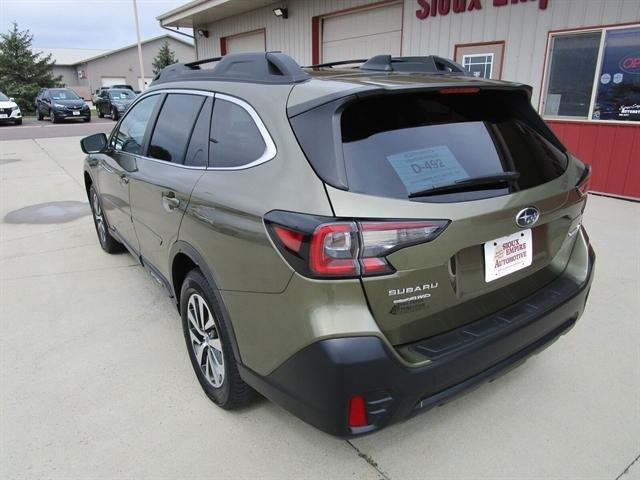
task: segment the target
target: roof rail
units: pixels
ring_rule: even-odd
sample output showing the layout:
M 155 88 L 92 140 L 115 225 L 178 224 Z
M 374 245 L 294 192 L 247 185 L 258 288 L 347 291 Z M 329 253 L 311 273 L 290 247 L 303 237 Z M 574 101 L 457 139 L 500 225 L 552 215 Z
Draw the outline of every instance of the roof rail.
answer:
M 456 62 L 445 58 L 433 55 L 427 56 L 392 57 L 391 55 L 378 55 L 368 59 L 357 59 L 332 62 L 310 65 L 301 68 L 318 68 L 329 67 L 359 63 L 362 64 L 359 69 L 368 71 L 391 72 L 449 73 L 457 74 L 470 75 L 469 72 Z
M 157 74 L 152 84 L 162 83 L 172 81 L 199 80 L 234 81 L 271 84 L 285 84 L 298 83 L 311 78 L 290 56 L 280 52 L 261 52 L 259 53 L 245 53 L 229 54 L 222 57 L 215 57 L 182 64 L 173 64 L 166 67 Z M 200 69 L 201 64 L 217 62 L 215 67 L 211 69 Z
M 374 71 L 418 72 L 429 73 L 452 73 L 457 74 L 470 75 L 470 73 L 459 64 L 451 60 L 434 55 L 426 56 L 393 57 L 390 55 L 378 55 L 371 58 L 360 67 L 361 70 Z
M 330 62 L 311 65 L 300 67 L 304 69 L 309 68 L 320 68 L 337 66 L 344 65 L 360 63 L 361 64 L 367 62 L 368 59 L 355 59 L 351 60 L 346 60 Z

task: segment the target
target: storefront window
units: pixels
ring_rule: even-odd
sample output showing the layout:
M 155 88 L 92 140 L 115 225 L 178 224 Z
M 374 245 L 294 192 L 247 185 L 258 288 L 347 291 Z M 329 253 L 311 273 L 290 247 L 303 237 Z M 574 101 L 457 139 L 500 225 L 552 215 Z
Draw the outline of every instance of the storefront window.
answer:
M 616 121 L 640 121 L 640 26 L 618 28 L 614 27 L 588 31 L 553 34 L 551 38 L 542 108 L 543 114 L 548 117 L 561 117 Z
M 551 116 L 588 117 L 593 85 L 593 79 L 596 70 L 601 31 L 589 33 L 573 34 L 553 37 L 551 51 L 547 93 L 543 114 Z
M 487 54 L 483 54 L 463 55 L 463 66 L 476 77 L 485 78 L 492 78 L 492 69 L 494 56 L 492 52 Z
M 606 35 L 602 65 L 598 80 L 596 98 L 592 115 L 592 119 L 601 120 L 640 121 L 640 27 L 607 31 Z

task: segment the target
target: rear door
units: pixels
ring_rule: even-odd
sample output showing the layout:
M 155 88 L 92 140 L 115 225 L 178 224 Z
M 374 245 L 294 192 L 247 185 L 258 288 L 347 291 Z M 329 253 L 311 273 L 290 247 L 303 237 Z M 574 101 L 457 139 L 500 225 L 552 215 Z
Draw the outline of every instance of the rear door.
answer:
M 361 100 L 346 107 L 341 118 L 341 149 L 348 186 L 346 190 L 327 187 L 336 217 L 396 221 L 409 219 L 450 221 L 447 228 L 433 240 L 400 249 L 387 255 L 387 261 L 397 270 L 392 275 L 363 276 L 362 283 L 376 321 L 394 344 L 406 343 L 449 330 L 497 311 L 529 295 L 561 274 L 566 265 L 573 240 L 568 234 L 581 215 L 582 199 L 575 191 L 577 176 L 575 163 L 568 171 L 569 159 L 559 143 L 533 111 L 524 91 L 481 91 L 476 88 L 448 89 L 441 92 L 383 95 Z M 540 213 L 536 221 L 518 224 L 516 218 L 531 207 Z M 483 178 L 517 171 L 519 177 L 511 182 Z M 396 234 L 399 240 L 408 233 L 399 229 Z M 462 182 L 475 180 L 480 184 L 465 186 Z M 427 190 L 454 185 L 450 190 Z
M 140 250 L 144 263 L 153 265 L 166 279 L 170 278 L 170 269 L 168 264 L 169 248 L 177 238 L 180 223 L 194 186 L 206 167 L 208 160 L 208 133 L 210 125 L 213 94 L 199 93 L 167 93 L 162 100 L 162 105 L 149 138 L 144 156 L 137 160 L 137 169 L 131 179 L 131 199 L 133 220 L 140 243 Z

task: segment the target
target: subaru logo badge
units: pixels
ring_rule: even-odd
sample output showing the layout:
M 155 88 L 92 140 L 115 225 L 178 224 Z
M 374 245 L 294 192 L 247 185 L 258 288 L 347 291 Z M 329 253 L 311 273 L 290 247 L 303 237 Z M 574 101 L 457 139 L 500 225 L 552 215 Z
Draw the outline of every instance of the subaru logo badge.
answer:
M 533 207 L 527 207 L 519 212 L 516 216 L 516 221 L 517 225 L 523 228 L 530 227 L 538 221 L 539 217 L 539 212 L 537 208 Z

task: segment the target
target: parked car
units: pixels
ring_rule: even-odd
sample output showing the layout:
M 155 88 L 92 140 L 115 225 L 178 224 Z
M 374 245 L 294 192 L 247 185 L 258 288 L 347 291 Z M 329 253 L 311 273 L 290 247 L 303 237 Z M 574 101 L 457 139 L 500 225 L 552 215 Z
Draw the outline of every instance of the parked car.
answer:
M 96 112 L 99 118 L 103 118 L 105 115 L 109 115 L 114 121 L 117 121 L 135 99 L 136 95 L 132 90 L 111 88 L 102 92 L 95 102 Z
M 303 69 L 284 53 L 228 54 L 212 69 L 201 70 L 194 64 L 168 66 L 126 112 L 109 136 L 100 133 L 83 139 L 84 178 L 100 245 L 108 254 L 127 249 L 168 292 L 180 312 L 187 351 L 196 376 L 207 397 L 227 410 L 248 403 L 257 391 L 324 432 L 347 437 L 368 433 L 443 403 L 460 392 L 495 377 L 540 350 L 571 329 L 583 311 L 592 280 L 595 256 L 582 223 L 591 169 L 567 151 L 530 104 L 530 86 L 466 76 L 461 66 L 440 57 L 374 57 L 355 69 L 336 69 L 334 63 Z
M 92 95 L 92 100 L 94 104 L 95 106 L 95 104 L 102 95 L 104 91 L 105 92 L 111 87 L 101 87 L 98 89 L 96 89 Z
M 7 96 L 4 93 L 0 92 L 0 123 L 6 123 L 11 122 L 17 125 L 22 125 L 22 115 L 19 106 L 15 103 L 14 99 Z
M 125 89 L 129 90 L 134 91 L 134 89 L 131 85 L 127 84 L 115 84 L 108 88 L 119 89 Z
M 44 91 L 37 103 L 37 107 L 36 112 L 38 120 L 42 120 L 47 116 L 53 124 L 62 120 L 73 119 L 82 119 L 86 122 L 91 121 L 91 115 L 89 107 L 83 99 L 76 94 L 73 90 L 65 88 L 51 88 Z

